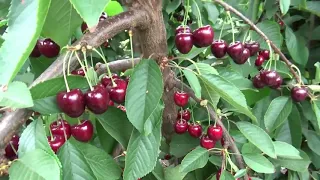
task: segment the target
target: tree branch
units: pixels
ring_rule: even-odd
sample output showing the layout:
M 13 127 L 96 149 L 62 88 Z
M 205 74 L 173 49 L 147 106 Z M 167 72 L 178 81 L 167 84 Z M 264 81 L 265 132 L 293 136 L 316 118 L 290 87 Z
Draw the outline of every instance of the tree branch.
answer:
M 97 47 L 103 43 L 108 39 L 113 37 L 119 33 L 125 30 L 132 28 L 145 29 L 151 21 L 147 12 L 143 10 L 139 9 L 134 9 L 109 18 L 108 18 L 99 24 L 96 29 L 94 33 L 87 33 L 79 40 L 72 45 L 86 44 L 95 47 Z M 0 120 L 0 149 L 4 148 L 10 140 L 12 136 L 15 132 L 31 115 L 31 111 L 27 109 L 19 109 L 12 112 L 6 112 Z M 63 61 L 65 54 L 61 54 L 51 66 L 45 71 L 32 83 L 30 87 L 34 86 L 39 83 L 58 76 L 62 74 L 63 66 Z M 75 57 L 70 60 L 71 64 L 70 68 L 71 70 L 75 69 L 78 65 L 77 59 Z
M 109 63 L 108 64 L 108 65 L 100 63 L 97 63 L 95 67 L 97 74 L 100 75 L 106 72 L 107 72 L 107 66 L 109 66 L 110 70 L 113 71 L 119 71 L 126 70 L 132 68 L 132 60 L 134 63 L 134 65 L 138 64 L 140 62 L 141 58 L 136 58 L 132 59 L 125 59 L 113 61 Z
M 250 20 L 246 17 L 240 12 L 228 4 L 224 2 L 221 0 L 213 0 L 213 2 L 217 3 L 224 7 L 226 11 L 230 11 L 240 17 L 245 22 L 249 25 L 250 25 L 252 29 L 258 33 L 268 44 L 269 42 L 271 46 L 274 51 L 280 56 L 281 60 L 285 62 L 285 63 L 288 67 L 290 71 L 293 75 L 298 83 L 299 81 L 300 83 L 300 78 L 299 76 L 292 67 L 293 64 L 289 61 L 281 51 L 266 35 Z

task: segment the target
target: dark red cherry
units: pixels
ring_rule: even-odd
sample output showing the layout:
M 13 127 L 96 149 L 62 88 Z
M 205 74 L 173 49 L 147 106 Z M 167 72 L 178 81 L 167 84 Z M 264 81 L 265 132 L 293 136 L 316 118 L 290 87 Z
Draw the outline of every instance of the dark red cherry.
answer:
M 260 49 L 260 44 L 258 42 L 254 41 L 249 41 L 251 42 L 245 42 L 244 47 L 245 48 L 249 49 L 250 53 L 250 56 L 253 56 L 257 54 L 257 53 Z
M 181 119 L 181 118 L 187 120 L 185 121 L 189 121 L 191 116 L 191 114 L 189 110 L 187 109 L 181 111 L 180 112 L 179 110 L 177 118 L 178 120 Z
M 187 121 L 183 119 L 180 119 L 176 121 L 174 125 L 174 129 L 177 134 L 181 134 L 185 133 L 188 129 L 188 125 Z
M 255 66 L 259 66 L 258 67 L 262 65 L 264 61 L 265 61 L 264 56 L 260 55 L 258 55 L 255 61 Z
M 278 89 L 281 85 L 283 81 L 282 77 L 280 75 L 279 74 L 276 79 L 275 85 L 271 86 L 272 89 Z
M 101 78 L 101 82 L 105 87 L 110 86 L 111 86 L 112 81 L 110 77 L 106 75 Z M 113 80 L 118 79 L 120 79 L 120 77 L 116 74 L 112 74 L 112 78 Z
M 253 80 L 251 81 L 253 81 L 253 85 L 254 87 L 259 89 L 264 87 L 265 85 L 261 79 L 261 78 L 260 74 L 256 74 L 258 75 L 254 76 Z
M 214 37 L 214 33 L 213 29 L 210 25 L 206 25 L 206 26 L 201 27 L 197 29 L 192 33 L 193 39 L 193 43 L 196 47 L 200 48 L 203 47 L 207 47 L 211 45 L 213 41 Z
M 299 87 L 297 86 L 291 89 L 291 96 L 294 101 L 299 102 L 304 101 L 308 95 L 308 92 L 306 88 L 304 87 Z
M 109 100 L 108 106 L 114 106 L 114 102 L 111 100 Z
M 53 41 L 49 38 L 42 40 L 38 40 L 38 41 L 37 45 L 40 52 L 40 53 L 46 57 L 50 58 L 57 57 L 55 56 L 59 55 L 60 50 L 60 46 Z
M 35 57 L 36 58 L 41 56 L 41 54 L 38 47 L 38 40 L 35 46 L 30 55 L 31 57 Z
M 269 50 L 261 50 L 260 52 L 259 50 L 259 55 L 261 55 L 266 59 L 264 60 L 269 60 L 270 58 L 270 54 Z
M 246 63 L 248 59 L 250 56 L 250 51 L 246 48 L 244 48 L 242 53 L 240 57 L 241 58 L 233 58 L 233 61 L 237 64 L 242 64 Z
M 227 52 L 232 59 L 236 58 L 238 59 L 239 57 L 240 59 L 243 52 L 244 48 L 243 44 L 239 41 L 235 41 L 235 42 L 229 44 L 227 48 Z
M 56 121 L 55 121 L 50 124 L 50 128 L 52 135 L 56 135 L 60 136 L 65 137 L 65 134 L 68 140 L 71 135 L 71 127 L 69 123 L 65 120 L 58 120 Z
M 100 114 L 104 113 L 108 109 L 108 105 L 110 100 L 109 98 L 109 94 L 106 88 L 102 85 L 98 85 L 93 87 L 93 90 L 88 90 L 85 94 L 85 100 L 87 108 L 91 111 L 96 114 Z
M 80 89 L 74 89 L 69 92 L 59 92 L 56 97 L 57 102 L 58 106 L 61 110 L 63 112 L 69 116 L 75 118 L 76 118 L 82 115 L 85 109 L 85 99 L 83 94 Z
M 19 138 L 21 138 L 17 135 L 13 135 L 11 139 L 5 149 L 5 154 L 8 159 L 13 159 L 17 156 L 16 152 L 18 152 L 19 142 Z
M 164 157 L 165 160 L 169 160 L 173 157 L 169 154 L 166 154 Z
M 269 86 L 273 86 L 277 84 L 277 80 L 276 80 L 278 76 L 279 76 L 277 72 L 273 70 L 266 70 L 262 72 L 261 71 L 260 76 L 262 81 L 265 85 Z
M 85 72 L 83 68 L 79 68 L 79 69 L 74 70 L 70 73 L 74 75 L 85 76 Z
M 108 48 L 109 44 L 107 40 L 106 42 L 103 43 L 103 46 L 106 48 Z
M 195 124 L 191 124 L 188 126 L 188 130 L 189 134 L 193 137 L 198 138 L 202 135 L 202 126 L 200 124 L 196 123 Z
M 54 135 L 53 134 L 52 139 L 49 135 L 48 138 L 47 136 L 48 142 L 52 150 L 56 153 L 57 153 L 57 152 L 61 146 L 65 143 L 65 139 L 64 136 Z
M 192 33 L 192 32 L 189 26 L 185 26 L 181 25 L 177 27 L 175 31 L 175 35 L 179 34 L 180 33 Z
M 174 93 L 174 101 L 177 106 L 183 107 L 187 105 L 188 104 L 189 96 L 187 93 L 183 92 L 178 92 L 178 91 Z
M 283 28 L 284 26 L 284 22 L 281 20 L 279 20 L 278 23 L 280 26 L 280 28 Z
M 180 53 L 184 54 L 188 54 L 191 50 L 193 46 L 193 38 L 191 33 L 180 33 L 175 36 L 175 43 L 176 47 Z
M 216 141 L 213 141 L 213 140 L 208 137 L 210 136 L 204 135 L 203 135 L 200 140 L 200 144 L 203 148 L 210 149 L 211 149 L 215 147 Z
M 220 180 L 221 172 L 222 174 L 222 169 L 221 168 L 217 171 L 216 176 L 216 180 Z
M 217 40 L 213 41 L 213 42 L 211 46 L 211 51 L 213 55 L 217 58 L 221 58 L 224 57 L 227 51 L 227 47 L 228 47 L 227 43 L 223 40 Z
M 82 120 L 80 123 L 80 124 L 75 125 L 71 127 L 72 136 L 77 140 L 82 142 L 86 142 L 90 141 L 93 135 L 94 128 L 92 122 L 88 120 Z
M 221 139 L 223 135 L 223 130 L 221 126 L 217 125 L 216 126 L 212 125 L 210 126 L 209 126 L 207 130 L 207 134 L 209 138 L 215 141 L 217 141 Z
M 121 79 L 115 79 L 114 81 L 116 85 L 114 87 L 110 84 L 107 88 L 109 92 L 110 99 L 115 102 L 119 104 L 123 103 L 125 100 L 125 98 L 127 86 L 128 85 L 126 81 Z

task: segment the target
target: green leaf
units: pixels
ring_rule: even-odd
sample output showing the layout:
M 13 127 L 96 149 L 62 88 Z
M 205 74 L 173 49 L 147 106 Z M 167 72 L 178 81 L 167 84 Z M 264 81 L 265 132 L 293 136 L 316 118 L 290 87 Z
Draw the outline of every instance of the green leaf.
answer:
M 202 84 L 205 85 L 209 92 L 213 91 L 217 93 L 225 100 L 235 108 L 237 109 L 237 111 L 246 115 L 251 118 L 254 122 L 258 122 L 256 118 L 248 108 L 245 97 L 244 96 L 241 91 L 230 82 L 223 78 L 217 75 L 211 74 L 207 74 L 209 75 L 201 75 L 200 77 L 200 81 L 202 81 Z
M 20 0 L 12 0 L 11 5 L 9 9 L 8 20 L 9 18 L 8 27 L 3 37 L 6 41 L 1 45 L 0 52 L 0 85 L 7 85 L 17 74 L 24 64 L 34 47 L 42 29 L 50 3 L 50 0 L 25 0 L 23 4 Z M 19 39 L 19 43 L 15 43 L 17 39 Z
M 244 154 L 252 154 L 250 153 L 258 154 L 262 152 L 256 147 L 256 146 L 251 143 L 247 143 L 243 144 L 243 145 L 241 149 L 241 153 Z
M 46 58 L 45 56 L 41 56 L 38 58 L 30 58 L 30 62 L 32 71 L 35 75 L 35 78 L 39 77 L 54 61 L 53 62 L 52 58 Z
M 273 165 L 267 158 L 260 154 L 244 154 L 242 155 L 245 162 L 251 169 L 259 173 L 266 173 L 270 174 L 275 172 L 275 168 Z
M 218 18 L 220 13 L 219 12 L 216 6 L 214 6 L 216 5 L 210 2 L 204 2 L 204 4 L 203 4 L 206 11 L 208 15 L 208 20 L 212 22 L 212 24 L 215 24 Z
M 104 12 L 106 12 L 109 17 L 117 15 L 121 13 L 122 11 L 123 13 L 123 9 L 120 3 L 116 1 L 109 1 L 109 2 L 106 7 L 105 6 Z
M 285 122 L 290 114 L 292 109 L 292 99 L 289 97 L 281 96 L 274 99 L 269 106 L 269 107 L 264 117 L 264 121 L 267 131 L 271 132 L 277 128 Z
M 31 107 L 33 106 L 33 102 L 31 96 L 31 94 L 26 84 L 16 81 L 11 83 L 10 83 L 5 91 L 0 90 L 0 106 L 4 107 L 17 108 L 24 108 Z
M 259 122 L 258 124 L 260 128 L 265 129 L 264 120 L 264 116 L 271 102 L 270 97 L 268 96 L 264 98 L 257 102 L 253 108 L 253 113 Z
M 288 11 L 290 7 L 290 0 L 281 0 L 279 1 L 280 3 L 280 9 L 282 13 L 282 15 L 285 15 Z
M 235 179 L 231 173 L 225 170 L 222 171 L 224 172 L 222 172 L 219 180 L 234 180 Z
M 315 153 L 319 155 L 320 155 L 320 145 L 319 147 L 320 141 L 320 136 L 314 131 L 309 130 L 304 133 L 304 134 L 307 140 L 308 147 Z
M 316 15 L 320 17 L 320 2 L 318 1 L 308 1 L 306 2 L 306 6 L 305 10 L 307 10 L 307 11 Z
M 257 27 L 262 30 L 271 41 L 279 48 L 281 48 L 282 44 L 283 38 L 280 32 L 280 28 L 278 24 L 274 21 L 265 20 L 257 24 Z M 252 35 L 252 40 L 258 41 L 260 44 L 260 48 L 263 49 L 269 49 L 269 48 L 267 44 L 263 38 L 254 31 L 251 31 Z
M 202 168 L 207 164 L 209 158 L 209 154 L 208 150 L 198 146 L 197 148 L 193 150 L 185 156 L 181 163 L 180 172 L 187 173 L 193 171 L 197 169 Z
M 305 66 L 308 61 L 309 53 L 309 51 L 305 43 L 306 42 L 301 41 L 301 38 L 298 38 L 294 32 L 288 27 L 286 27 L 285 33 L 286 41 L 286 45 L 289 52 L 295 62 L 303 66 Z
M 221 156 L 213 155 L 211 155 L 209 159 L 210 162 L 216 166 L 217 166 L 221 167 L 222 163 L 222 159 Z
M 269 135 L 259 127 L 248 122 L 237 122 L 236 124 L 238 128 L 245 137 L 253 144 L 263 152 L 269 156 L 273 158 L 276 158 L 276 155 L 274 146 L 272 141 Z
M 320 129 L 320 101 L 313 101 L 312 103 L 312 107 L 314 112 L 316 116 L 318 126 Z
M 165 177 L 164 180 L 183 180 L 186 175 L 186 173 L 184 173 L 180 172 L 180 166 L 182 165 L 179 165 L 175 167 L 173 166 L 174 165 L 170 166 L 166 168 L 165 167 L 164 173 Z
M 192 59 L 199 55 L 199 54 L 203 52 L 208 48 L 204 47 L 206 48 L 198 48 L 194 46 L 188 54 L 184 54 L 178 53 L 178 57 Z
M 189 83 L 197 98 L 201 98 L 201 87 L 199 81 L 197 77 L 194 73 L 193 71 L 185 70 L 183 70 L 183 72 Z
M 201 63 L 196 63 L 189 66 L 187 67 L 193 70 L 196 70 L 197 73 L 201 72 L 199 73 L 201 74 L 217 74 L 217 75 L 219 74 L 217 70 L 213 67 L 208 64 L 204 63 L 199 62 Z
M 12 1 L 8 0 L 0 0 L 0 19 L 5 19 L 7 16 L 10 5 L 10 2 Z
M 279 166 L 285 167 L 291 170 L 301 172 L 305 171 L 308 167 L 311 162 L 307 154 L 304 152 L 300 150 L 299 149 L 300 155 L 303 159 L 288 159 L 280 157 L 279 157 L 276 159 L 271 159 L 274 165 L 275 163 L 281 165 Z
M 315 80 L 318 82 L 320 82 L 320 62 L 315 63 L 314 65 L 316 69 Z
M 54 154 L 50 147 L 48 142 L 43 124 L 43 122 L 41 119 L 37 119 L 28 125 L 21 135 L 19 142 L 18 156 L 21 158 L 27 153 L 33 151 L 37 149 L 41 149 L 50 154 L 54 155 Z
M 166 8 L 166 12 L 169 14 L 173 12 L 180 6 L 181 2 L 181 0 L 174 0 L 172 1 L 168 4 Z
M 153 112 L 146 121 L 144 125 L 144 133 L 146 136 L 150 134 L 151 132 L 152 134 L 153 129 L 157 127 L 158 123 L 161 122 L 163 113 L 164 106 L 162 102 L 163 101 L 161 101 Z
M 21 158 L 20 158 L 13 162 L 9 170 L 9 176 L 10 180 L 23 180 L 27 179 L 38 180 L 59 180 L 60 178 L 61 171 L 60 170 L 60 162 L 58 162 L 56 157 L 40 149 L 36 149 L 33 151 L 31 151 L 26 154 Z
M 96 126 L 96 129 L 98 138 L 102 148 L 108 153 L 110 154 L 112 153 L 114 148 L 117 144 L 118 142 L 105 130 L 99 121 L 97 121 L 95 122 Z
M 127 150 L 127 153 L 125 159 L 126 163 L 124 173 L 124 180 L 135 180 L 144 176 L 153 170 L 156 164 L 159 153 L 159 149 L 161 141 L 161 123 L 158 123 L 157 127 L 153 129 L 153 132 L 147 136 L 140 134 L 138 130 L 134 129 L 131 136 Z
M 278 141 L 274 141 L 276 142 L 273 142 L 275 148 L 276 154 L 279 158 L 280 157 L 291 159 L 303 159 L 300 156 L 300 152 L 296 148 L 289 144 L 284 142 Z
M 158 65 L 154 60 L 145 59 L 140 61 L 140 63 L 136 66 L 132 75 L 130 79 L 129 84 L 127 89 L 125 105 L 127 111 L 127 115 L 129 120 L 138 131 L 142 133 L 144 131 L 144 127 L 145 123 L 150 116 L 156 108 L 162 96 L 163 86 L 162 75 Z
M 302 132 L 301 117 L 300 113 L 296 105 L 293 105 L 292 107 L 292 111 L 288 118 L 288 122 L 290 130 L 291 140 L 292 141 L 291 143 L 294 147 L 299 148 L 300 148 L 302 140 Z
M 156 178 L 158 180 L 164 180 L 164 167 L 160 164 L 159 160 L 156 164 L 156 166 L 152 172 L 152 173 Z
M 119 109 L 114 107 L 109 107 L 107 111 L 104 113 L 100 115 L 96 115 L 96 117 L 106 131 L 115 139 L 125 148 L 127 147 L 131 134 L 133 128 L 126 116 L 126 114 Z
M 247 78 L 243 77 L 240 73 L 230 68 L 223 67 L 223 68 L 218 69 L 219 73 L 219 75 L 231 82 L 237 87 L 241 90 L 245 90 L 249 89 L 258 92 L 253 86 L 251 81 Z
M 55 0 L 51 3 L 47 17 L 42 32 L 43 36 L 50 38 L 62 47 L 66 45 L 69 41 L 73 34 L 83 21 L 80 16 L 73 7 L 70 1 L 60 0 Z
M 196 139 L 191 136 L 187 133 L 183 134 L 174 134 L 170 143 L 170 154 L 178 158 L 185 156 L 185 155 L 197 146 L 199 145 L 199 140 Z
M 84 1 L 70 0 L 70 1 L 73 6 L 77 11 L 83 19 L 87 24 L 89 28 L 93 27 L 98 24 L 101 13 L 103 12 L 109 1 L 110 0 L 98 0 Z
M 247 170 L 245 169 L 240 169 L 242 170 L 237 171 L 235 175 L 234 176 L 235 178 L 239 178 L 244 176 L 247 172 Z
M 63 169 L 63 179 L 68 180 L 73 180 L 84 179 L 88 180 L 95 179 L 104 179 L 107 177 L 111 180 L 115 180 L 120 178 L 121 174 L 121 170 L 112 157 L 108 154 L 102 150 L 90 144 L 76 141 L 74 138 L 70 138 L 58 151 L 58 156 L 61 161 Z

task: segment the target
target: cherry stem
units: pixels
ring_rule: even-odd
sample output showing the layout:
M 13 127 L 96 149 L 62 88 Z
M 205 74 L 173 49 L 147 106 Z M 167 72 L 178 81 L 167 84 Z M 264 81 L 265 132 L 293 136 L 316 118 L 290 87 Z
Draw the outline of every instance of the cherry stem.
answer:
M 67 69 L 68 67 L 67 71 L 68 77 L 70 74 L 70 69 L 71 59 L 74 53 L 74 51 L 72 51 L 69 57 L 68 64 L 68 65 Z
M 189 0 L 187 0 L 187 7 L 185 8 L 184 17 L 183 23 L 184 27 L 184 34 L 186 32 L 186 28 L 188 16 L 189 8 Z
M 134 59 L 133 44 L 133 37 L 132 39 L 133 35 L 132 30 L 129 30 L 130 45 L 131 49 L 131 57 L 132 67 L 134 70 Z
M 247 37 L 250 30 L 251 29 L 248 29 L 245 34 L 242 42 L 243 44 L 245 42 Z
M 223 21 L 223 22 L 220 33 L 219 38 L 219 42 L 221 40 L 222 34 L 222 33 L 224 29 L 226 18 L 226 16 Z
M 65 62 L 70 52 L 68 51 L 65 56 L 63 60 L 63 72 L 64 80 L 67 90 L 67 92 L 70 92 L 70 88 L 69 88 L 66 76 L 66 71 L 65 73 L 66 69 L 65 66 Z
M 235 40 L 235 34 L 234 36 L 235 32 L 234 34 L 234 28 L 233 21 L 231 16 L 230 11 L 226 11 L 227 14 L 230 20 L 232 29 L 233 41 L 234 44 Z
M 81 67 L 84 71 L 85 75 L 85 77 L 89 85 L 91 91 L 92 89 L 93 91 L 93 88 L 91 84 L 90 80 L 87 73 L 87 70 L 86 70 L 84 65 L 81 61 L 77 53 L 75 53 L 76 56 L 79 63 Z
M 194 0 L 193 1 L 195 4 L 198 12 L 198 16 L 200 16 L 196 19 L 198 19 L 198 26 L 201 27 L 202 27 L 202 21 L 201 12 L 196 1 Z
M 111 79 L 113 87 L 117 86 L 116 85 L 113 78 L 112 79 L 112 74 L 109 67 L 107 62 L 104 56 L 100 55 L 102 54 L 98 52 L 100 51 L 97 51 L 94 47 L 93 49 L 103 60 L 106 65 L 108 74 Z
M 60 123 L 62 123 L 64 135 L 65 141 L 67 141 L 66 129 L 64 125 L 63 119 L 61 119 Z
M 10 145 L 15 154 L 18 155 L 17 151 L 11 142 L 9 142 Z
M 291 67 L 295 69 L 298 73 L 299 77 L 299 82 L 296 82 L 300 85 L 304 85 L 303 84 L 301 76 L 301 73 L 299 69 L 296 65 L 292 64 Z
M 201 75 L 200 69 L 199 68 L 196 63 L 197 62 L 195 62 L 192 60 L 188 58 L 182 57 L 177 57 L 172 59 L 173 60 L 180 59 L 189 61 L 190 62 L 194 65 L 199 75 Z
M 77 118 L 78 124 L 81 124 L 80 118 Z
M 210 117 L 210 113 L 208 107 L 209 106 L 205 106 L 208 114 L 208 123 L 209 127 L 211 123 L 210 121 L 211 121 Z
M 92 51 L 90 54 L 90 56 L 91 66 L 94 67 L 93 59 L 92 55 Z

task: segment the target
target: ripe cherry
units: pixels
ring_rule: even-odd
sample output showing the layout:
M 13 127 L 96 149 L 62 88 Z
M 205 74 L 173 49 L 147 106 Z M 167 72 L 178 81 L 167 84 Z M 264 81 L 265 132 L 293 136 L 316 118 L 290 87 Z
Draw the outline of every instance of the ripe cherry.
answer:
M 283 28 L 284 26 L 284 22 L 281 20 L 279 20 L 278 23 L 280 26 L 280 28 Z
M 174 129 L 177 134 L 181 134 L 185 133 L 188 129 L 188 125 L 187 121 L 183 119 L 180 119 L 176 121 L 174 125 Z
M 265 60 L 269 60 L 270 58 L 270 54 L 269 50 L 261 50 L 261 52 L 260 50 L 258 54 L 263 56 L 265 59 Z
M 80 89 L 74 89 L 69 92 L 59 92 L 56 97 L 57 103 L 59 108 L 66 114 L 71 117 L 76 118 L 82 115 L 85 109 L 85 99 L 83 94 Z
M 221 172 L 222 174 L 222 169 L 221 168 L 217 171 L 216 176 L 216 180 L 220 180 Z
M 249 41 L 251 42 L 245 42 L 244 47 L 248 49 L 249 49 L 250 53 L 250 56 L 254 56 L 260 49 L 260 44 L 258 42 L 254 41 Z
M 93 135 L 94 128 L 92 122 L 88 120 L 82 120 L 80 123 L 80 124 L 75 125 L 71 127 L 72 136 L 77 140 L 82 142 L 86 142 L 90 141 Z
M 83 68 L 79 68 L 79 69 L 74 70 L 70 73 L 74 75 L 85 76 L 85 72 Z
M 120 104 L 124 102 L 125 101 L 125 97 L 127 88 L 127 84 L 128 85 L 126 81 L 121 79 L 115 79 L 114 81 L 116 85 L 114 88 L 111 83 L 107 88 L 109 92 L 110 99 L 115 102 Z
M 304 101 L 308 95 L 308 92 L 306 88 L 304 87 L 299 87 L 297 86 L 291 89 L 291 96 L 294 101 L 299 102 Z
M 221 126 L 217 125 L 216 126 L 212 125 L 210 126 L 209 126 L 207 130 L 207 134 L 209 138 L 215 141 L 217 141 L 221 139 L 223 135 L 223 130 Z
M 189 26 L 185 26 L 181 25 L 177 27 L 175 31 L 175 35 L 179 34 L 180 33 L 192 33 L 192 32 Z
M 169 160 L 173 157 L 169 154 L 166 154 L 164 157 L 165 160 Z
M 244 48 L 243 44 L 239 41 L 235 41 L 237 42 L 230 43 L 227 48 L 227 52 L 232 59 L 240 58 L 243 52 Z
M 237 57 L 233 58 L 233 61 L 237 64 L 244 64 L 246 61 L 247 63 L 247 61 L 250 56 L 250 51 L 246 48 L 244 48 L 242 54 L 241 53 L 240 57 Z
M 38 40 L 35 46 L 30 55 L 31 57 L 35 57 L 36 58 L 41 56 L 41 54 L 38 47 Z
M 210 25 L 206 25 L 206 26 L 201 27 L 197 29 L 192 33 L 193 39 L 193 43 L 196 47 L 200 48 L 203 47 L 207 47 L 211 45 L 213 41 L 214 37 L 214 33 L 213 29 Z
M 56 135 L 64 137 L 65 137 L 65 133 L 68 140 L 71 135 L 71 127 L 69 123 L 65 120 L 58 120 L 56 121 L 55 121 L 50 124 L 50 128 L 52 135 Z
M 42 40 L 38 40 L 38 41 L 37 45 L 40 52 L 40 53 L 46 57 L 51 58 L 55 57 L 59 54 L 60 50 L 60 46 L 53 41 L 49 38 Z
M 223 40 L 217 40 L 213 41 L 213 42 L 211 46 L 211 51 L 213 55 L 217 58 L 221 58 L 224 57 L 227 51 L 227 46 L 228 46 L 226 42 Z
M 253 85 L 254 87 L 259 89 L 264 87 L 265 85 L 261 79 L 261 78 L 260 74 L 256 74 L 258 75 L 254 76 L 253 80 L 251 81 L 253 81 Z
M 101 78 L 101 83 L 106 87 L 111 85 L 112 81 L 110 77 L 106 75 Z M 120 79 L 120 77 L 116 74 L 112 74 L 112 78 L 113 80 L 118 79 Z
M 279 75 L 278 76 L 276 79 L 276 81 L 274 85 L 270 87 L 273 89 L 278 89 L 281 85 L 283 81 L 282 77 Z
M 266 71 L 262 71 L 260 74 L 260 75 L 262 82 L 268 86 L 273 86 L 277 84 L 277 80 L 278 76 L 279 76 L 277 72 L 273 70 L 264 70 Z
M 108 106 L 114 106 L 114 102 L 111 100 L 109 100 Z
M 110 100 L 109 98 L 109 94 L 106 88 L 102 85 L 98 85 L 93 87 L 93 90 L 88 90 L 84 95 L 87 108 L 91 111 L 96 114 L 101 114 L 105 112 L 108 108 L 108 104 Z
M 5 149 L 5 154 L 8 159 L 13 159 L 17 156 L 16 152 L 18 152 L 19 142 L 19 138 L 21 138 L 17 135 L 13 135 L 11 139 Z
M 185 121 L 189 121 L 191 116 L 191 114 L 189 110 L 187 109 L 180 111 L 178 113 L 177 119 L 182 119 L 180 118 L 187 120 Z
M 54 135 L 53 134 L 52 139 L 49 135 L 48 138 L 47 136 L 48 142 L 52 150 L 56 153 L 57 153 L 57 152 L 61 146 L 65 143 L 65 139 L 64 136 Z
M 260 55 L 258 55 L 255 61 L 255 66 L 259 66 L 258 67 L 262 65 L 264 61 L 265 61 L 264 56 Z
M 178 91 L 174 93 L 174 101 L 177 106 L 183 107 L 187 105 L 188 104 L 189 96 L 187 93 L 183 92 L 178 92 Z
M 210 149 L 214 148 L 216 143 L 216 142 L 211 139 L 206 135 L 203 135 L 200 140 L 200 144 L 203 148 Z
M 180 33 L 175 36 L 175 44 L 179 52 L 183 54 L 188 54 L 191 50 L 193 46 L 193 38 L 191 33 Z
M 193 124 L 193 123 L 189 125 L 188 130 L 189 134 L 193 137 L 198 138 L 202 135 L 202 126 L 199 124 L 197 123 Z

